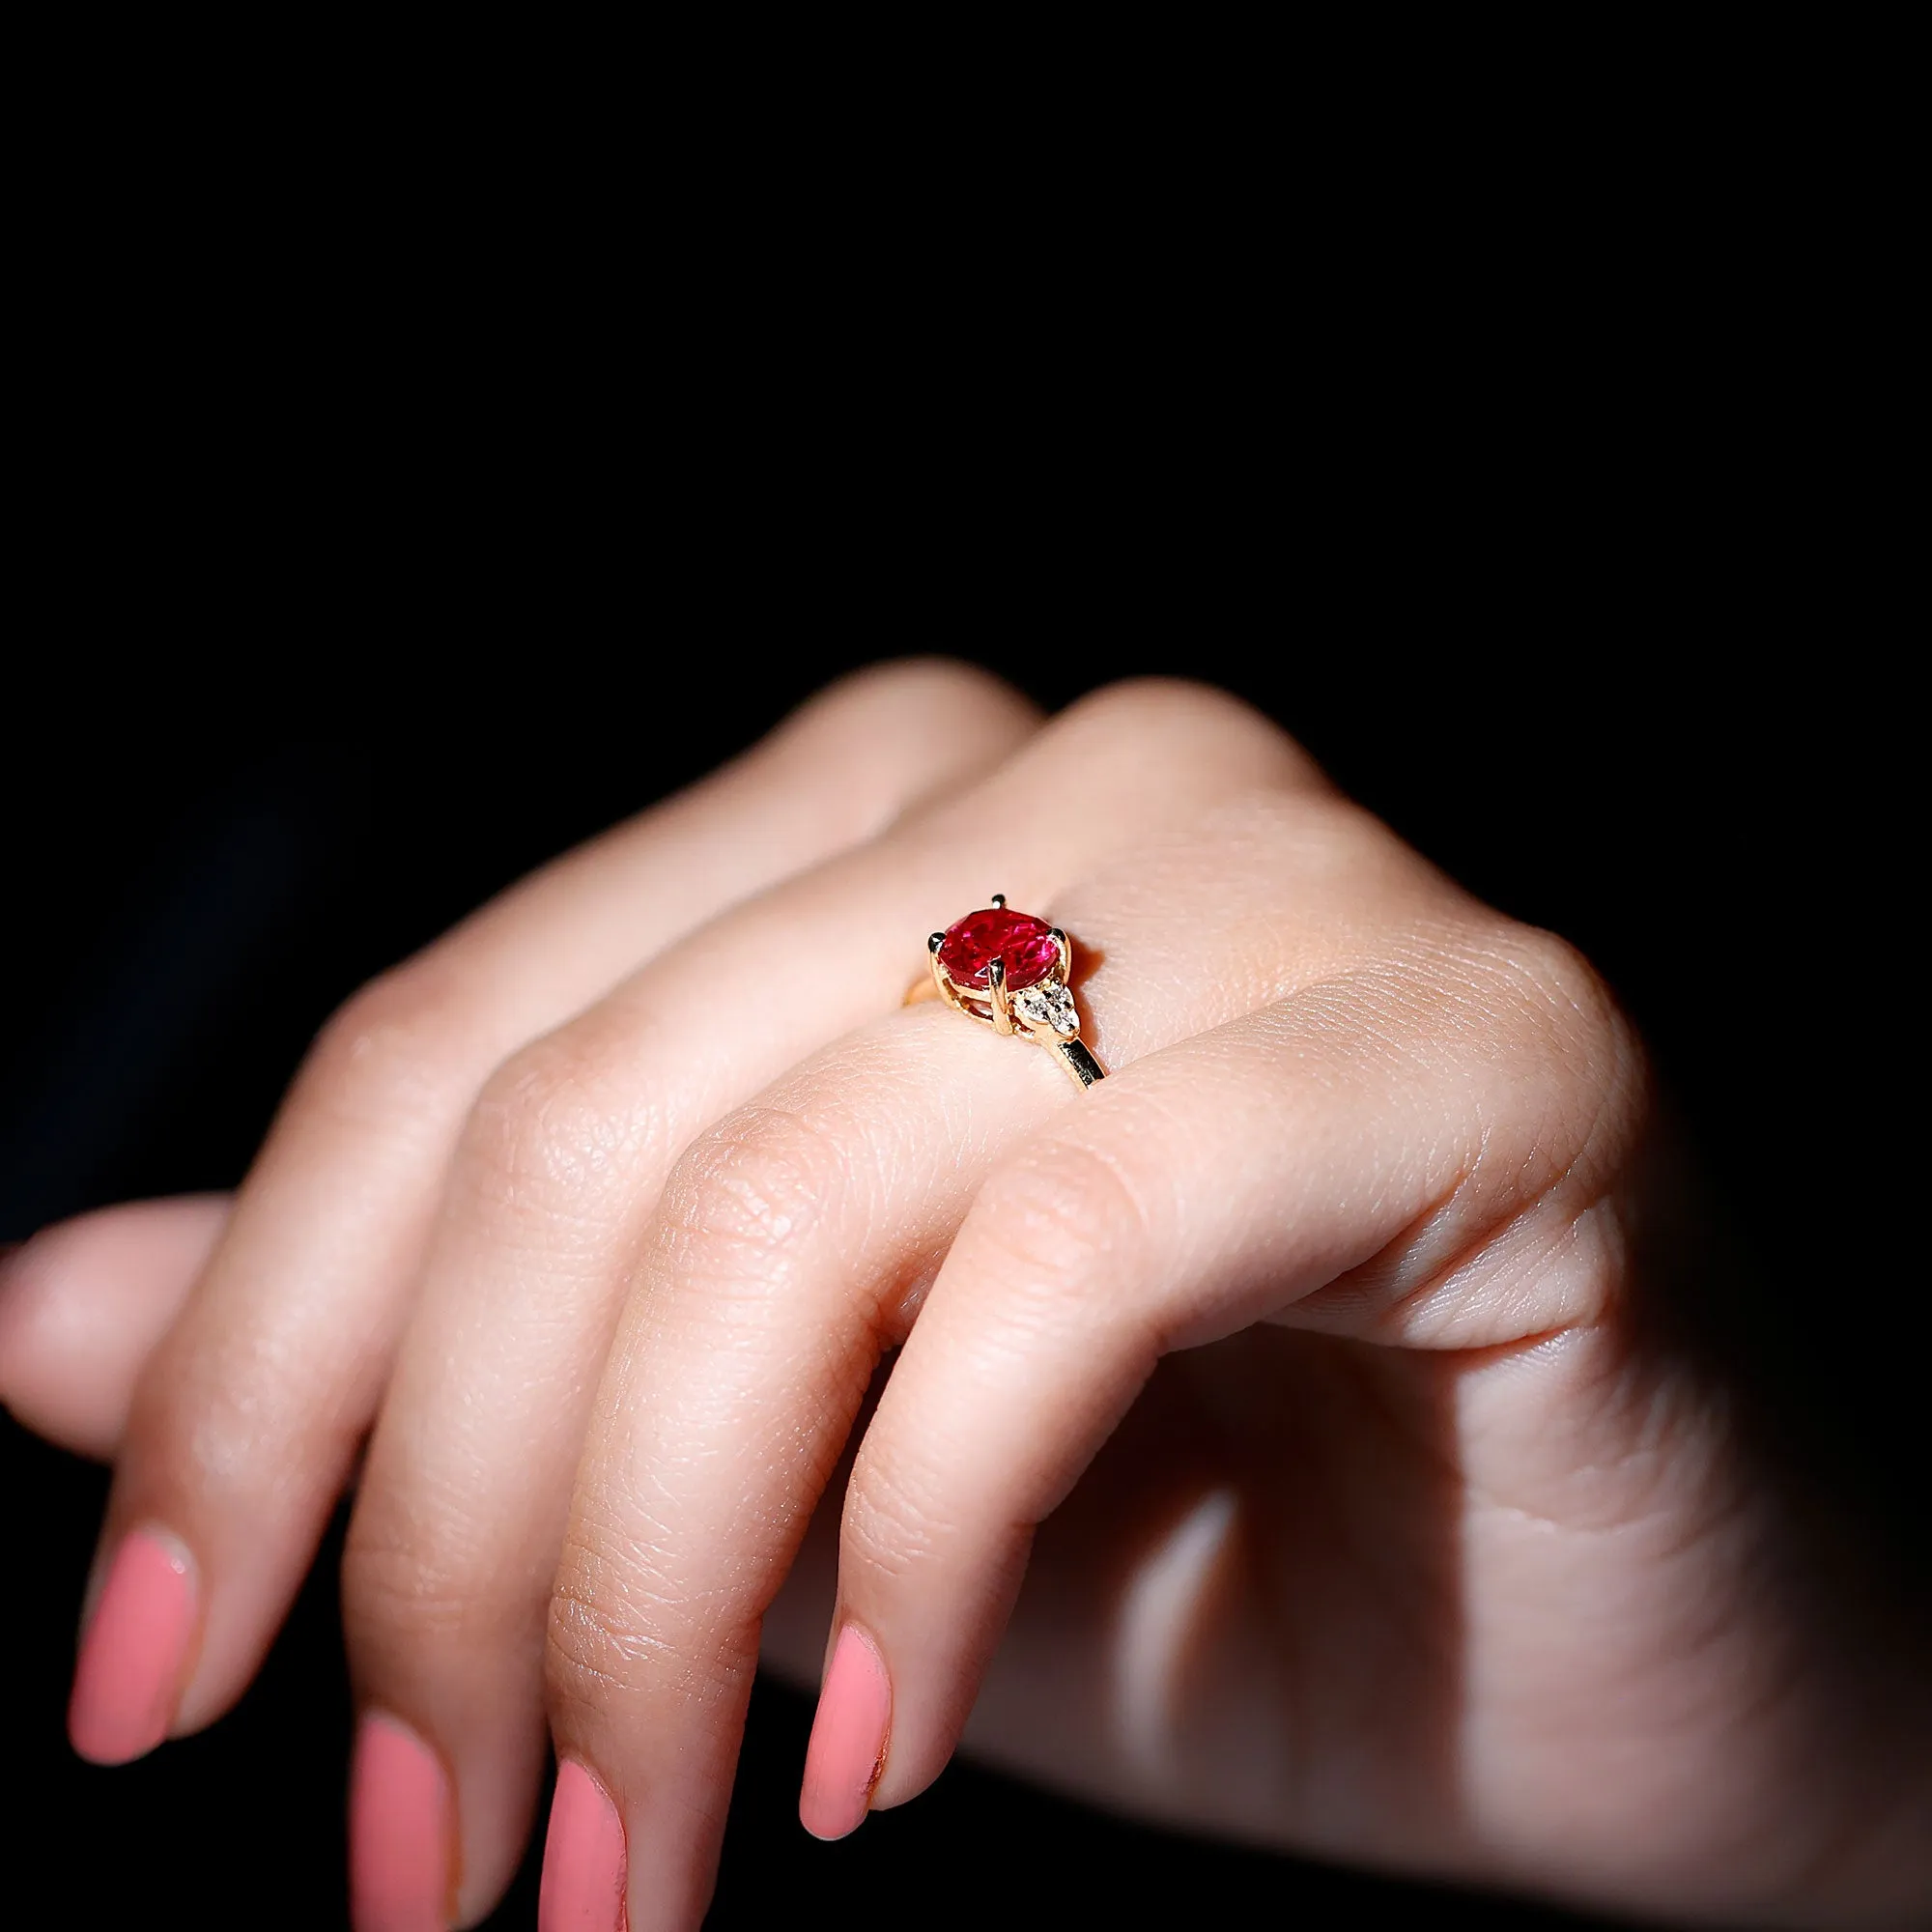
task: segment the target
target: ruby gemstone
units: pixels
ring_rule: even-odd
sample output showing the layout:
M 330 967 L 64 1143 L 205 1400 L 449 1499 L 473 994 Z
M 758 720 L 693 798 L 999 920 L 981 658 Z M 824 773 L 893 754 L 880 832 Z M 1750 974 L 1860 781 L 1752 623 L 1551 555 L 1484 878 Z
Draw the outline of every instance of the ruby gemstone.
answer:
M 1000 908 L 988 908 L 972 913 L 946 929 L 936 957 L 956 985 L 981 991 L 989 987 L 988 971 L 992 958 L 1002 958 L 1009 993 L 1039 982 L 1057 968 L 1059 949 L 1046 921 Z

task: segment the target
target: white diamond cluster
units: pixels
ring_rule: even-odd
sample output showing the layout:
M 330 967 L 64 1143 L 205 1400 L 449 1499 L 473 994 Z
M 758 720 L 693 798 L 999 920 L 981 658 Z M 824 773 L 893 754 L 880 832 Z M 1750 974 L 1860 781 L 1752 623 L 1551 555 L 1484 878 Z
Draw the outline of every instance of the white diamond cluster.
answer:
M 1070 1037 L 1078 1033 L 1079 1023 L 1070 993 L 1064 984 L 1049 980 L 1026 988 L 1012 995 L 1010 1003 L 1013 1012 L 1030 1024 L 1049 1029 L 1059 1036 Z

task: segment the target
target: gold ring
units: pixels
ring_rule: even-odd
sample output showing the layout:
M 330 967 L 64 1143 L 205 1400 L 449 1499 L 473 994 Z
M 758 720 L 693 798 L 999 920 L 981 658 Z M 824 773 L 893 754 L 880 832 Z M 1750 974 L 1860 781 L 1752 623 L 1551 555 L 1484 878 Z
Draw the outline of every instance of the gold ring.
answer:
M 923 976 L 906 994 L 905 1005 L 937 997 L 959 1011 L 1004 1035 L 1019 1034 L 1051 1051 L 1075 1085 L 1084 1090 L 1106 1076 L 1103 1068 L 1079 1037 L 1080 1023 L 1069 988 L 1073 953 L 1065 931 L 1036 917 L 1008 910 L 1005 895 L 994 895 L 990 906 L 974 912 L 928 938 L 930 977 Z

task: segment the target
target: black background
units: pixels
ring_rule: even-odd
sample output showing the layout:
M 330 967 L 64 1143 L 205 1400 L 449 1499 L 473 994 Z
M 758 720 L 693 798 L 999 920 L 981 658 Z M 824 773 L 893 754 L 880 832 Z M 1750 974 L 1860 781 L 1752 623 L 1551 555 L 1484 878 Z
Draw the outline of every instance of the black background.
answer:
M 1905 1428 L 1910 1372 L 1871 1340 L 1897 1290 L 1856 1259 L 1873 1131 L 1834 1082 L 1862 1040 L 1864 998 L 1843 937 L 1859 921 L 1844 881 L 1849 816 L 1832 799 L 1860 775 L 1822 757 L 1841 671 L 1799 691 L 1763 672 L 1764 601 L 1708 627 L 1663 611 L 1662 574 L 1609 594 L 1617 558 L 1604 548 L 1556 599 L 1502 568 L 1444 585 L 1449 557 L 1401 562 L 1421 577 L 1399 600 L 1350 596 L 1344 570 L 1292 625 L 1218 605 L 1209 587 L 1158 612 L 1055 611 L 974 621 L 846 621 L 817 599 L 809 635 L 714 611 L 661 624 L 551 617 L 443 629 L 437 648 L 402 658 L 326 644 L 250 643 L 220 668 L 168 645 L 166 710 L 100 723 L 91 692 L 63 681 L 17 680 L 8 721 L 7 1037 L 0 1051 L 0 1239 L 110 1200 L 236 1182 L 304 1044 L 342 997 L 523 870 L 716 764 L 848 664 L 906 650 L 951 649 L 1004 671 L 1049 704 L 1136 670 L 1198 675 L 1249 695 L 1294 731 L 1342 782 L 1478 893 L 1581 944 L 1641 1023 L 1754 1267 L 1748 1312 L 1734 1330 L 1739 1369 L 1817 1453 L 1890 1478 L 1881 1514 L 1918 1481 Z M 62 1738 L 75 1613 L 106 1479 L 0 1419 L 13 1686 L 4 1873 L 30 1924 L 120 1925 L 138 1899 L 172 1899 L 207 1928 L 342 1926 L 344 1781 L 350 1720 L 328 1549 L 257 1687 L 212 1731 L 119 1771 L 80 1766 Z M 832 1848 L 807 1839 L 794 1812 L 809 1709 L 785 1690 L 758 1691 L 711 1924 L 770 1925 L 780 1903 L 928 1925 L 1334 1921 L 1384 1901 L 1416 1923 L 1569 1924 L 1560 1915 L 1168 1838 L 955 1764 L 931 1793 Z M 534 1858 L 492 1927 L 534 1924 Z M 54 1910 L 36 1879 L 57 1867 L 85 1881 Z

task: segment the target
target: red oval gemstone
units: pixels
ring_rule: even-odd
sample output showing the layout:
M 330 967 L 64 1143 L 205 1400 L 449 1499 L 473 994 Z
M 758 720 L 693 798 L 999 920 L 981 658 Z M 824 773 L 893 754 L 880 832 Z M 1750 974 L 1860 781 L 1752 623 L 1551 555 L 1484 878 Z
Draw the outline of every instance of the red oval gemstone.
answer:
M 937 957 L 954 982 L 965 988 L 983 990 L 989 986 L 988 970 L 992 958 L 1002 958 L 1009 993 L 1043 980 L 1058 966 L 1058 947 L 1045 921 L 1001 908 L 990 908 L 971 913 L 945 930 Z

